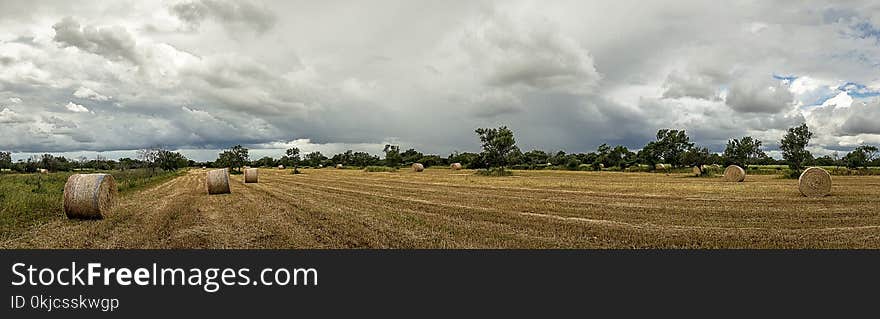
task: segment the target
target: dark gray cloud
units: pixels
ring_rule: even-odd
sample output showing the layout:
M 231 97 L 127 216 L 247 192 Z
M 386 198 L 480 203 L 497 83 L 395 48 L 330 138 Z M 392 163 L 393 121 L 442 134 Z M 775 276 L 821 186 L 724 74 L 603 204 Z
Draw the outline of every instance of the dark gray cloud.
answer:
M 573 39 L 561 34 L 556 26 L 549 21 L 535 18 L 521 12 L 498 10 L 488 15 L 480 17 L 477 23 L 468 27 L 460 40 L 461 48 L 467 52 L 474 64 L 482 68 L 485 84 L 498 87 L 523 86 L 534 89 L 557 89 L 579 92 L 591 92 L 601 77 L 596 70 L 589 52 Z
M 715 77 L 707 74 L 686 74 L 679 72 L 674 72 L 669 74 L 663 86 L 665 90 L 662 96 L 664 98 L 680 98 L 689 97 L 708 100 L 719 99 L 719 95 L 720 86 Z
M 54 40 L 66 46 L 72 46 L 88 52 L 100 55 L 115 60 L 127 60 L 136 64 L 140 63 L 141 58 L 136 50 L 136 41 L 132 36 L 125 28 L 118 26 L 99 27 L 89 26 L 82 28 L 78 22 L 72 17 L 66 17 L 51 27 L 55 30 Z
M 726 101 L 727 105 L 734 110 L 747 113 L 777 113 L 791 108 L 795 99 L 787 87 L 778 81 L 770 81 L 765 75 L 765 79 L 744 79 L 734 82 L 727 94 Z
M 854 103 L 851 108 L 850 114 L 841 127 L 841 131 L 847 135 L 872 134 L 880 134 L 880 99 L 876 99 L 869 103 Z

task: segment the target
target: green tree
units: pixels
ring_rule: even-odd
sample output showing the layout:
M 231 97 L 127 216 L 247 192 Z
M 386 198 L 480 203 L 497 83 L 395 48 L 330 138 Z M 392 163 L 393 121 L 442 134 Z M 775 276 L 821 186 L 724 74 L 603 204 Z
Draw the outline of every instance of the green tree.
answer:
M 360 167 L 364 167 L 373 165 L 377 164 L 380 160 L 378 157 L 365 152 L 354 152 L 350 154 L 349 161 L 352 165 Z
M 26 163 L 22 163 L 22 167 L 23 167 L 22 171 L 29 173 L 34 173 L 35 171 L 36 173 L 39 168 L 39 158 L 35 156 L 31 156 L 33 157 L 28 158 Z
M 607 157 L 607 162 L 606 167 L 612 167 L 616 166 L 623 170 L 625 169 L 635 161 L 635 153 L 631 152 L 624 146 L 618 145 L 608 152 Z
M 327 161 L 328 158 L 318 151 L 314 151 L 316 152 L 312 152 L 305 155 L 305 161 L 309 166 L 313 167 L 317 167 L 321 165 L 324 165 L 325 161 Z
M 241 167 L 248 164 L 249 160 L 249 153 L 248 149 L 240 145 L 236 145 L 231 148 L 220 153 L 216 162 L 221 167 L 229 167 L 234 170 L 241 172 Z
M 157 166 L 162 169 L 166 171 L 174 171 L 185 167 L 189 164 L 189 160 L 183 155 L 179 153 L 166 150 L 159 150 L 156 158 Z
M 709 164 L 711 161 L 711 155 L 709 149 L 705 147 L 693 146 L 688 149 L 682 156 L 682 162 L 684 165 L 700 167 L 702 169 L 703 166 Z M 706 172 L 700 171 L 704 174 Z
M 40 168 L 42 168 L 51 171 L 57 171 L 56 167 L 57 161 L 55 157 L 53 155 L 49 154 L 44 154 L 40 156 L 39 163 Z
M 276 161 L 273 157 L 265 156 L 253 162 L 253 165 L 257 167 L 271 167 L 276 166 Z
M 126 157 L 127 158 L 123 158 L 119 159 L 118 164 L 118 169 L 123 170 L 131 169 L 137 167 L 141 164 L 136 160 Z
M 155 169 L 157 168 L 157 160 L 158 154 L 161 149 L 155 145 L 154 147 L 150 147 L 138 150 L 137 153 L 137 158 L 144 163 L 146 167 L 150 168 L 151 176 L 155 173 Z
M 523 154 L 524 162 L 533 168 L 538 165 L 545 165 L 549 160 L 550 156 L 545 152 L 541 150 L 533 150 Z
M 418 162 L 424 155 L 420 152 L 419 152 L 414 149 L 409 149 L 402 153 L 401 154 L 401 160 L 402 160 L 404 164 L 409 165 Z
M 646 145 L 638 152 L 636 156 L 641 163 L 648 165 L 650 170 L 653 171 L 656 169 L 656 164 L 660 163 L 661 159 L 660 153 L 657 149 L 657 141 L 651 141 Z
M 425 155 L 417 162 L 422 164 L 426 167 L 436 166 L 445 164 L 444 163 L 444 161 L 440 156 L 436 155 Z
M 804 123 L 796 127 L 789 128 L 787 132 L 780 142 L 780 149 L 782 150 L 784 159 L 787 163 L 789 167 L 793 170 L 792 174 L 799 174 L 807 162 L 812 159 L 812 154 L 805 149 L 813 135 L 813 134 L 805 123 Z
M 510 161 L 510 155 L 516 148 L 513 132 L 505 126 L 497 128 L 479 128 L 475 130 L 481 142 L 485 161 L 491 167 L 499 167 L 501 175 L 504 175 L 504 169 Z
M 448 160 L 451 163 L 460 163 L 466 168 L 481 168 L 480 161 L 480 155 L 475 153 L 466 152 L 462 153 L 456 152 L 449 155 Z
M 737 165 L 746 168 L 751 164 L 756 164 L 761 160 L 768 156 L 761 150 L 762 142 L 749 136 L 745 136 L 738 140 L 736 139 L 729 140 L 722 156 L 723 156 L 726 165 Z
M 833 157 L 829 155 L 824 155 L 826 156 L 819 157 L 814 159 L 813 162 L 815 165 L 822 166 L 835 166 L 837 162 L 833 158 Z
M 551 156 L 548 160 L 550 164 L 556 166 L 567 165 L 568 160 L 568 157 L 565 151 L 561 150 Z
M 610 153 L 612 149 L 609 145 L 603 143 L 603 144 L 598 147 L 596 153 L 596 157 L 592 163 L 593 170 L 598 170 L 602 167 L 608 167 L 613 166 L 609 157 L 609 153 Z
M 331 156 L 330 162 L 333 164 L 341 164 L 346 166 L 350 165 L 352 161 L 353 151 L 351 150 L 347 150 L 347 151 L 343 153 L 335 154 L 332 158 Z
M 654 150 L 664 162 L 675 167 L 683 166 L 681 155 L 694 145 L 689 140 L 689 138 L 684 130 L 680 130 L 660 129 L 657 134 L 657 140 L 654 146 Z
M 864 145 L 856 148 L 845 156 L 843 160 L 847 167 L 854 169 L 860 167 L 867 168 L 870 162 L 874 160 L 877 155 L 878 149 L 877 147 L 868 145 Z
M 399 146 L 395 145 L 386 144 L 383 150 L 385 154 L 385 162 L 386 166 L 391 167 L 398 167 L 401 163 L 403 159 L 400 153 Z
M 11 157 L 11 153 L 9 152 L 0 152 L 0 169 L 11 169 L 13 164 Z
M 292 166 L 296 170 L 302 162 L 299 148 L 293 147 L 285 151 L 285 155 L 282 159 L 282 165 Z

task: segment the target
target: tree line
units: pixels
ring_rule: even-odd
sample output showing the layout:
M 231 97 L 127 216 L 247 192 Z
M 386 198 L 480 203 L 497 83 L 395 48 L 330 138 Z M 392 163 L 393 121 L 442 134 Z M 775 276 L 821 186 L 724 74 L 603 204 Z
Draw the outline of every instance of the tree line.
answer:
M 425 154 L 412 148 L 402 151 L 399 145 L 385 145 L 383 149 L 384 157 L 350 150 L 328 157 L 318 151 L 302 154 L 298 148 L 290 148 L 279 158 L 267 157 L 251 160 L 248 149 L 240 144 L 222 151 L 214 161 L 198 162 L 187 159 L 184 155 L 158 147 L 145 148 L 138 151 L 135 159 L 123 158 L 116 161 L 103 158 L 70 160 L 64 157 L 47 154 L 13 162 L 9 152 L 0 152 L 0 169 L 29 172 L 45 169 L 52 171 L 64 171 L 76 169 L 93 169 L 100 170 L 146 168 L 152 170 L 176 170 L 187 166 L 230 167 L 236 172 L 245 166 L 270 167 L 281 165 L 288 167 L 323 167 L 340 165 L 357 167 L 378 166 L 399 167 L 419 163 L 427 167 L 461 163 L 464 167 L 474 169 L 496 169 L 503 175 L 506 168 L 523 169 L 560 168 L 574 170 L 625 170 L 632 167 L 644 167 L 653 171 L 660 163 L 673 168 L 712 165 L 737 165 L 746 168 L 751 165 L 788 165 L 793 173 L 799 173 L 804 167 L 813 165 L 861 168 L 880 165 L 877 146 L 861 145 L 841 158 L 838 154 L 815 157 L 806 149 L 813 135 L 805 123 L 788 130 L 779 143 L 783 158 L 779 160 L 766 156 L 761 140 L 748 136 L 730 139 L 722 153 L 711 153 L 707 147 L 697 145 L 691 141 L 685 130 L 660 129 L 653 140 L 637 151 L 628 150 L 627 146 L 602 144 L 593 152 L 580 153 L 552 152 L 537 149 L 523 152 L 516 146 L 513 131 L 505 126 L 494 128 L 479 128 L 475 130 L 482 147 L 481 152 L 455 152 L 444 157 L 434 154 Z
M 24 160 L 12 161 L 10 152 L 0 152 L 0 170 L 7 170 L 24 173 L 30 173 L 37 172 L 42 169 L 50 171 L 99 170 L 114 170 L 147 169 L 153 174 L 162 171 L 173 171 L 183 168 L 198 165 L 195 161 L 190 160 L 180 153 L 171 151 L 158 147 L 152 147 L 139 150 L 135 159 L 126 157 L 114 160 L 98 155 L 93 159 L 89 159 L 83 156 L 73 159 L 69 159 L 63 156 L 55 156 L 51 154 L 34 155 Z
M 750 136 L 730 139 L 722 153 L 711 153 L 707 147 L 697 145 L 691 141 L 685 130 L 659 129 L 654 140 L 650 141 L 641 150 L 631 151 L 626 146 L 602 144 L 593 152 L 580 153 L 550 152 L 539 150 L 521 151 L 516 145 L 513 131 L 505 126 L 497 128 L 479 128 L 475 131 L 481 143 L 482 151 L 478 153 L 468 152 L 455 152 L 445 157 L 433 154 L 424 154 L 412 148 L 402 151 L 399 145 L 385 145 L 383 149 L 384 157 L 349 150 L 329 157 L 317 151 L 301 155 L 299 148 L 291 148 L 279 159 L 264 157 L 250 162 L 247 149 L 239 144 L 219 154 L 218 159 L 208 166 L 237 168 L 247 165 L 267 167 L 280 165 L 291 166 L 325 167 L 338 165 L 359 167 L 374 166 L 399 167 L 419 163 L 427 167 L 460 163 L 468 169 L 498 169 L 502 175 L 505 168 L 523 169 L 562 168 L 573 170 L 597 170 L 604 169 L 625 170 L 631 167 L 644 165 L 648 170 L 654 170 L 660 163 L 674 168 L 711 165 L 738 165 L 746 169 L 751 165 L 787 165 L 794 173 L 798 173 L 807 166 L 836 166 L 852 168 L 866 168 L 870 166 L 880 166 L 877 146 L 865 145 L 859 146 L 844 156 L 830 155 L 815 157 L 806 149 L 813 135 L 805 123 L 788 130 L 779 143 L 783 159 L 777 160 L 764 153 L 762 141 Z

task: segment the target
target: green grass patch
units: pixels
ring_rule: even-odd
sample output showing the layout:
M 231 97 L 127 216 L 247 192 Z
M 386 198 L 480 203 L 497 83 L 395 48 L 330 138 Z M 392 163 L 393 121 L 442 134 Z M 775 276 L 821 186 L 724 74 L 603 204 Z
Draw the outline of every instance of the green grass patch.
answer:
M 22 232 L 30 228 L 46 222 L 53 218 L 62 217 L 63 189 L 68 177 L 75 172 L 59 172 L 47 174 L 0 174 L 0 241 L 4 241 L 17 236 Z M 108 173 L 114 176 L 119 191 L 123 194 L 163 182 L 179 175 L 184 172 L 166 172 L 158 170 L 154 173 L 145 169 L 119 171 L 105 171 L 100 173 Z

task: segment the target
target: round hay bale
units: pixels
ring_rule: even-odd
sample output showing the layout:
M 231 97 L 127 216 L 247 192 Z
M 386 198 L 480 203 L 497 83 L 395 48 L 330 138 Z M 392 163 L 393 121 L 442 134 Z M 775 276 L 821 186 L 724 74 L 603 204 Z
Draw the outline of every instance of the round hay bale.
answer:
M 702 174 L 702 170 L 700 166 L 694 166 L 692 170 L 693 175 L 697 177 L 701 176 Z
M 462 169 L 462 164 L 460 163 L 454 163 L 450 165 L 450 168 L 453 170 L 458 170 Z
M 117 194 L 117 186 L 112 175 L 106 174 L 74 174 L 69 177 L 64 187 L 63 195 L 64 199 L 63 204 L 63 210 L 68 218 L 89 219 L 102 219 L 105 215 L 109 213 L 115 203 L 115 199 Z
M 258 169 L 256 168 L 248 168 L 244 170 L 244 182 L 247 183 L 257 183 L 258 181 Z
M 726 182 L 742 182 L 745 180 L 746 174 L 744 169 L 736 165 L 729 165 L 725 170 L 723 174 L 723 180 Z
M 343 165 L 341 164 L 337 164 L 336 167 L 338 169 L 342 169 L 343 167 Z
M 425 169 L 424 168 L 423 164 L 419 163 L 415 163 L 411 165 L 414 172 L 421 172 Z
M 224 168 L 225 169 L 219 169 L 211 170 L 206 173 L 206 186 L 209 194 L 225 194 L 230 193 L 229 177 L 228 170 Z
M 810 167 L 803 172 L 800 176 L 798 182 L 800 192 L 805 196 L 810 197 L 821 197 L 830 195 L 832 183 L 831 176 L 826 170 L 818 167 Z
M 656 164 L 655 169 L 660 170 L 661 170 L 665 171 L 667 167 L 665 166 L 667 165 L 660 163 L 662 164 Z
M 46 169 L 42 169 L 42 168 L 38 170 L 39 172 L 39 173 L 43 174 L 47 174 L 50 172 Z
M 285 168 L 284 165 L 280 165 L 276 168 L 283 170 Z

